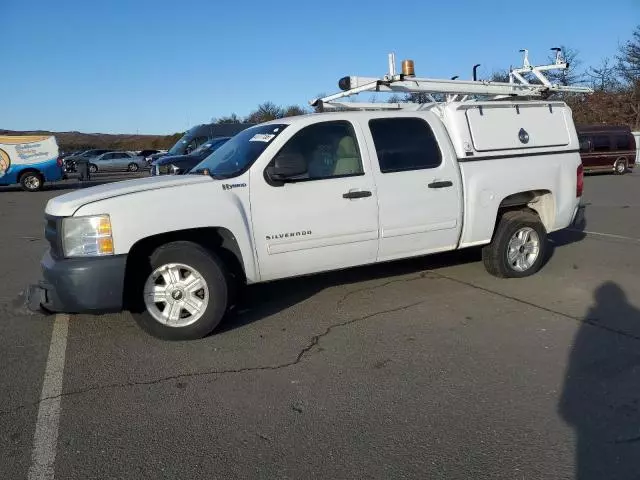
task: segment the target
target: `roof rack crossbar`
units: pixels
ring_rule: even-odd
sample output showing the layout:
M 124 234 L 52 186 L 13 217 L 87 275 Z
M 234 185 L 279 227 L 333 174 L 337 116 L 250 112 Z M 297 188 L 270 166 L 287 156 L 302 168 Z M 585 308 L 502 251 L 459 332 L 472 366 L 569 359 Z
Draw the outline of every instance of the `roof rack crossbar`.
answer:
M 558 48 L 554 48 L 556 55 L 554 64 L 534 66 L 530 64 L 527 50 L 521 50 L 524 54 L 523 67 L 509 70 L 509 82 L 495 82 L 483 80 L 438 79 L 417 77 L 413 75 L 413 61 L 403 61 L 403 73 L 396 73 L 395 54 L 389 53 L 389 73 L 381 78 L 351 76 L 342 78 L 339 83 L 342 91 L 319 99 L 309 101 L 312 106 L 330 107 L 331 103 L 340 104 L 337 108 L 346 109 L 364 109 L 375 108 L 370 104 L 361 104 L 357 102 L 337 102 L 335 101 L 365 92 L 418 93 L 427 94 L 429 100 L 435 101 L 431 94 L 445 94 L 445 102 L 458 100 L 461 95 L 463 101 L 469 100 L 469 96 L 484 96 L 491 99 L 521 97 L 547 97 L 554 92 L 593 93 L 592 88 L 574 85 L 566 86 L 552 83 L 544 73 L 553 70 L 563 70 L 569 67 Z M 401 108 L 412 109 L 411 102 L 396 102 L 392 104 L 375 104 L 378 109 L 397 109 Z M 524 77 L 527 73 L 532 75 L 541 83 L 532 83 Z M 405 71 L 405 62 L 410 63 L 410 72 Z

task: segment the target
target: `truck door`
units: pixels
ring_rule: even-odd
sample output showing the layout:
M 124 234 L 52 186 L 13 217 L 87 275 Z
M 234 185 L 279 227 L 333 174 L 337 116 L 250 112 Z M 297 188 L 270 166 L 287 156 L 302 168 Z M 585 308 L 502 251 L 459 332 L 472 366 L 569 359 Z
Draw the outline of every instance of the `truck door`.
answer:
M 425 117 L 385 117 L 370 119 L 369 124 L 371 150 L 376 152 L 377 164 L 373 168 L 378 195 L 380 239 L 378 262 L 398 258 L 454 249 L 457 245 L 461 228 L 462 216 L 460 174 L 447 133 L 435 118 L 430 124 Z
M 302 128 L 293 134 L 273 158 L 268 167 L 274 165 L 279 155 L 294 155 L 304 157 L 308 172 L 279 185 L 271 183 L 262 168 L 252 170 L 250 194 L 254 237 L 262 280 L 267 280 L 334 269 L 375 262 L 378 248 L 378 209 L 375 189 L 367 155 L 362 151 L 362 129 L 348 121 L 323 121 Z

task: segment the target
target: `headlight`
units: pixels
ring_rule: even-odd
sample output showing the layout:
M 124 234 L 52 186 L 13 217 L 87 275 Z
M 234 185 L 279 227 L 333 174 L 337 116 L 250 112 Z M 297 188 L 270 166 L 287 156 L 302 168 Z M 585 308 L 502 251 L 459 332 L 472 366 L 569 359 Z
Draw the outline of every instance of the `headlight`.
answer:
M 114 248 L 110 218 L 107 214 L 98 216 L 76 217 L 63 218 L 62 226 L 62 240 L 64 255 L 70 257 L 103 256 L 114 254 Z

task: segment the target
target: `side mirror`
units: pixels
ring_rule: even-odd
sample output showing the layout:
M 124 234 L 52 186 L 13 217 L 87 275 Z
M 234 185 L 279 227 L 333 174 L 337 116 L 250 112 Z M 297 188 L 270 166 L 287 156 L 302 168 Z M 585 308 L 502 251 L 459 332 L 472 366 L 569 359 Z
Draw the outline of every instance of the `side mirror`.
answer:
M 294 153 L 290 154 L 279 154 L 274 160 L 273 165 L 269 166 L 266 172 L 271 180 L 275 182 L 285 182 L 293 177 L 299 176 L 305 174 L 307 171 L 307 163 L 303 156 L 299 154 Z

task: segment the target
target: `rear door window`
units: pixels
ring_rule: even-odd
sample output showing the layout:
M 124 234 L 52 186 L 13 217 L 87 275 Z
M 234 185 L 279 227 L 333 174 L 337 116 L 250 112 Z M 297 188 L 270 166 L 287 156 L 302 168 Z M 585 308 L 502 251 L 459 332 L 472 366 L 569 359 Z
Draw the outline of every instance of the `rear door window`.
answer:
M 431 128 L 425 120 L 418 118 L 381 118 L 369 120 L 369 126 L 375 146 L 381 172 L 388 173 L 435 168 L 441 165 L 442 161 L 441 153 L 436 139 Z

